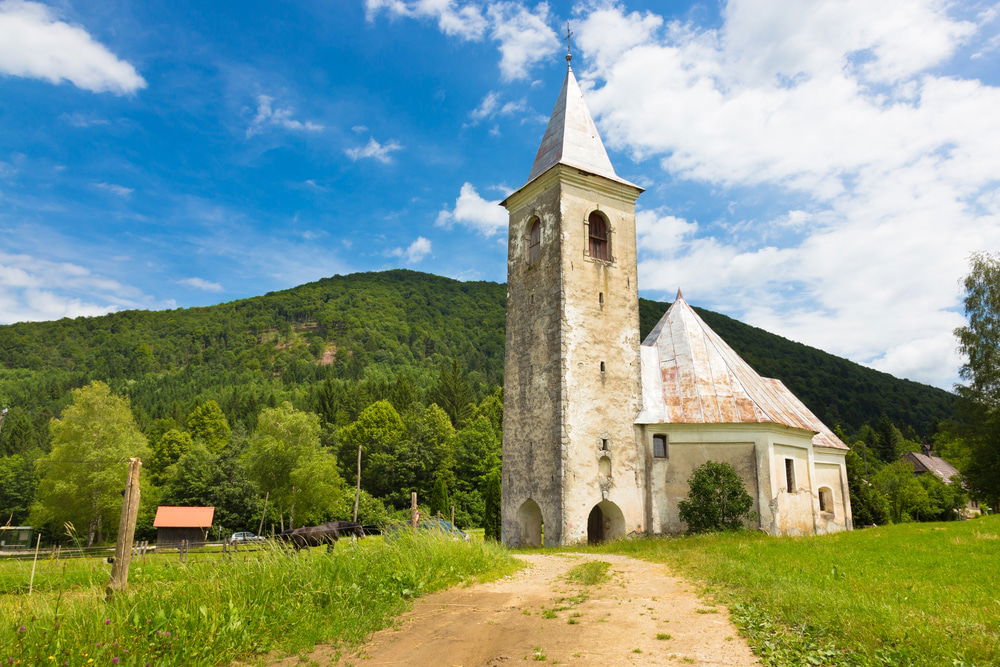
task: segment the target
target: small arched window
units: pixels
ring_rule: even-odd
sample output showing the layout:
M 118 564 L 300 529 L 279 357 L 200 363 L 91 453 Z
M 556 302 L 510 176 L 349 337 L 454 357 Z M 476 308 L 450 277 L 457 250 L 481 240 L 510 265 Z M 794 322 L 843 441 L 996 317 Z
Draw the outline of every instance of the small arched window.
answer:
M 605 261 L 610 261 L 611 257 L 608 223 L 604 216 L 598 211 L 594 211 L 588 216 L 589 256 L 593 258 Z
M 828 487 L 821 487 L 819 490 L 819 499 L 820 511 L 834 513 L 834 507 L 832 490 Z
M 539 218 L 535 217 L 529 223 L 528 246 L 528 260 L 529 264 L 536 264 L 540 258 L 541 228 Z

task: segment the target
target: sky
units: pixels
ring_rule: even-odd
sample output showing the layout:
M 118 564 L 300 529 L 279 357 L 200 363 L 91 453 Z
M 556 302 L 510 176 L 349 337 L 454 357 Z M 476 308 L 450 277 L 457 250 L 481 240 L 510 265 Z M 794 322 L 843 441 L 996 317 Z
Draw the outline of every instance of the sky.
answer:
M 505 280 L 507 217 L 498 202 L 524 183 L 565 73 L 565 25 L 573 31 L 573 67 L 618 174 L 647 188 L 637 205 L 640 289 L 644 297 L 669 300 L 680 286 L 689 302 L 898 376 L 951 389 L 961 362 L 952 330 L 963 324 L 961 283 L 971 252 L 1000 250 L 1000 2 L 922 0 L 733 0 L 729 2 L 540 2 L 469 0 L 302 0 L 296 3 L 79 0 L 47 2 L 0 0 L 0 323 L 97 315 L 130 308 L 161 309 L 206 305 L 263 294 L 335 274 L 403 267 L 466 280 Z

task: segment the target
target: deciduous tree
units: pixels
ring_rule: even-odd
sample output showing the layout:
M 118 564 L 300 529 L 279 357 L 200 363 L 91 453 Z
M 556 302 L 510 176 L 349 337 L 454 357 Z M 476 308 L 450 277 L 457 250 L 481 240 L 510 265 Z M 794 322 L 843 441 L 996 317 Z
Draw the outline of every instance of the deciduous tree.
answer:
M 127 470 L 126 461 L 131 457 L 149 457 L 147 442 L 135 423 L 127 400 L 112 393 L 107 385 L 99 381 L 72 391 L 72 402 L 50 426 L 52 450 L 37 463 L 41 479 L 31 520 L 39 525 L 51 526 L 71 522 L 80 530 L 86 525 L 88 545 L 103 538 L 105 526 L 114 529 L 121 505 L 121 491 L 124 487 Z
M 197 407 L 191 412 L 186 421 L 187 429 L 193 439 L 203 442 L 213 453 L 218 454 L 228 442 L 231 432 L 226 416 L 216 401 L 208 400 Z
M 964 302 L 968 325 L 954 330 L 966 360 L 959 372 L 967 384 L 956 388 L 960 397 L 956 410 L 959 423 L 958 429 L 964 437 L 968 450 L 968 461 L 962 473 L 974 496 L 984 499 L 995 508 L 1000 504 L 1000 254 L 977 253 L 972 257 L 970 273 L 963 282 L 967 293 Z

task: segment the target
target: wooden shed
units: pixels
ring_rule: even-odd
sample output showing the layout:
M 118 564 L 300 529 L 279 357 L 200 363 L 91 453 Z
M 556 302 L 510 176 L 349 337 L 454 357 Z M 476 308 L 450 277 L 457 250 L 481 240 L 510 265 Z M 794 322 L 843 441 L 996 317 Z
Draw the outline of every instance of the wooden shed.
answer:
M 191 543 L 207 541 L 208 532 L 212 525 L 214 516 L 214 507 L 192 507 L 158 506 L 153 526 L 157 529 L 157 546 L 177 545 L 186 540 Z

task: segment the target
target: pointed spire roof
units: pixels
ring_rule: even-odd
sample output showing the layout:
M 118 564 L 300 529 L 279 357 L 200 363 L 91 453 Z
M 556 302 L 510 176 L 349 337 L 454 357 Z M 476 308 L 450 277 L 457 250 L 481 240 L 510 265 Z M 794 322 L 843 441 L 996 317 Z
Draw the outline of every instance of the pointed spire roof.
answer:
M 567 66 L 567 71 L 565 79 L 534 161 L 529 178 L 530 182 L 557 164 L 565 164 L 634 187 L 638 187 L 617 175 L 607 153 L 595 124 L 587 107 L 571 66 Z
M 814 445 L 842 449 L 847 448 L 780 380 L 762 377 L 710 328 L 678 292 L 677 299 L 642 343 L 641 352 L 643 409 L 636 423 L 772 423 L 814 432 Z

